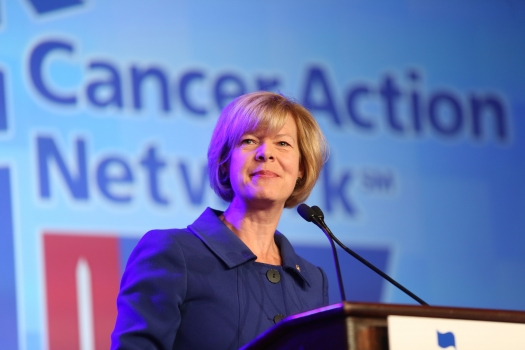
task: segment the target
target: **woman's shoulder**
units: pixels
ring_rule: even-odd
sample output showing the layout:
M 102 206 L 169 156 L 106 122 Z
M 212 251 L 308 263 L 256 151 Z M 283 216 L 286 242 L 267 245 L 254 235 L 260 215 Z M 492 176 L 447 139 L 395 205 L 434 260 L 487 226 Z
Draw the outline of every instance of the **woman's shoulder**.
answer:
M 171 250 L 175 248 L 179 249 L 184 246 L 190 245 L 194 245 L 196 241 L 200 241 L 198 237 L 187 228 L 174 228 L 170 229 L 154 229 L 147 232 L 143 235 L 137 244 L 136 249 L 146 249 L 167 250 Z
M 152 242 L 162 242 L 167 243 L 171 241 L 178 241 L 188 239 L 195 236 L 188 228 L 172 228 L 168 229 L 153 229 L 146 232 L 139 241 Z
M 213 209 L 208 208 L 191 224 L 185 228 L 154 229 L 147 232 L 140 239 L 133 251 L 132 256 L 136 255 L 149 258 L 152 256 L 158 258 L 165 256 L 167 257 L 175 255 L 184 257 L 190 257 L 201 254 L 205 254 L 209 251 L 208 244 L 211 236 L 221 230 L 221 223 Z
M 126 266 L 126 270 L 133 270 L 137 275 L 138 271 L 144 271 L 149 274 L 154 269 L 169 270 L 176 268 L 184 268 L 192 257 L 204 254 L 206 253 L 206 249 L 201 242 L 192 232 L 187 229 L 155 229 L 149 231 L 142 236 L 130 254 Z

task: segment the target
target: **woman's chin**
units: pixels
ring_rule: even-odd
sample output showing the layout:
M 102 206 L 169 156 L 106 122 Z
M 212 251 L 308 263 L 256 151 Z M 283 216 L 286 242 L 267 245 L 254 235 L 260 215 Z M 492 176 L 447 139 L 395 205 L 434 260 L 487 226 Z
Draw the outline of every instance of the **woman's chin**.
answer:
M 269 193 L 265 191 L 266 192 L 262 192 L 254 193 L 248 200 L 249 202 L 256 205 L 260 205 L 283 206 L 285 202 L 288 197 L 283 197 L 282 193 Z
M 249 206 L 279 206 L 284 207 L 284 204 L 291 194 L 294 189 L 290 189 L 274 186 L 245 186 L 243 191 L 236 191 L 236 200 L 234 197 L 233 203 L 237 200 L 244 202 Z

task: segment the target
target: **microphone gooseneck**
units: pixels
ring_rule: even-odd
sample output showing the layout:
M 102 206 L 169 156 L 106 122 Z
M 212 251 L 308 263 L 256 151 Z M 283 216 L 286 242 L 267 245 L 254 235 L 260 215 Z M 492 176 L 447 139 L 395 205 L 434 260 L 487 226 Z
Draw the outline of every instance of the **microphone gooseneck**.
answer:
M 299 207 L 298 210 L 299 214 L 306 220 L 310 222 L 314 222 L 329 238 L 332 245 L 334 241 L 343 249 L 348 253 L 375 272 L 412 298 L 422 305 L 429 305 L 396 281 L 372 264 L 339 241 L 324 222 L 324 215 L 321 209 L 317 206 L 309 207 L 305 204 L 302 204 L 298 207 L 304 206 L 301 211 L 308 214 L 308 219 L 299 212 Z M 335 252 L 333 256 L 337 256 Z M 342 284 L 341 280 L 339 284 Z
M 298 212 L 302 218 L 309 222 L 313 222 L 322 229 L 320 225 L 320 221 L 324 216 L 321 210 L 319 217 L 319 213 L 314 209 L 303 203 L 304 204 L 299 205 L 297 209 Z M 341 298 L 342 301 L 345 301 L 346 299 L 340 268 L 337 252 L 335 245 L 332 238 L 325 232 L 326 235 L 331 245 L 335 264 Z

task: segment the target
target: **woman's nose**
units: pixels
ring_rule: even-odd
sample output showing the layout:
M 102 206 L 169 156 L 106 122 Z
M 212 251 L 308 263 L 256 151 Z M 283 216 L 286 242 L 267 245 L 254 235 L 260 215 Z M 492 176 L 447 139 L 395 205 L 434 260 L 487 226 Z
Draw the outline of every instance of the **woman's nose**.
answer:
M 273 159 L 273 155 L 271 149 L 271 147 L 266 143 L 261 143 L 261 145 L 257 148 L 256 157 L 257 160 L 264 161 L 271 159 Z

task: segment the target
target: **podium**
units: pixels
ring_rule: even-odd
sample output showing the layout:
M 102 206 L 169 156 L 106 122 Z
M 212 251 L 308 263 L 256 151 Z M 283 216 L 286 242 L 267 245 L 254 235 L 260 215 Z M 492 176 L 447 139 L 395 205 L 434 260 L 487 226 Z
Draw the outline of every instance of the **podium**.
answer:
M 286 318 L 245 346 L 245 350 L 279 349 L 286 350 L 348 349 L 355 350 L 389 350 L 387 322 L 387 316 L 406 316 L 447 319 L 484 321 L 514 323 L 525 323 L 525 312 L 500 310 L 423 306 L 411 305 L 360 303 L 343 302 Z

